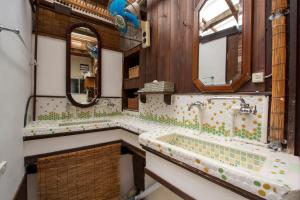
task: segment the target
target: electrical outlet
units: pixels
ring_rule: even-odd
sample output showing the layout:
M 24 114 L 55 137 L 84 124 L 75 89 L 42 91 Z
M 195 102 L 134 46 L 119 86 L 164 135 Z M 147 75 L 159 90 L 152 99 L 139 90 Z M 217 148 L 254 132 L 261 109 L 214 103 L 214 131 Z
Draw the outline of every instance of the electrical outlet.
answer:
M 264 77 L 264 72 L 259 72 L 255 73 L 252 73 L 252 82 L 255 83 L 263 83 L 265 78 Z
M 1 162 L 0 163 L 0 176 L 1 176 L 5 173 L 7 166 L 7 161 L 3 161 Z

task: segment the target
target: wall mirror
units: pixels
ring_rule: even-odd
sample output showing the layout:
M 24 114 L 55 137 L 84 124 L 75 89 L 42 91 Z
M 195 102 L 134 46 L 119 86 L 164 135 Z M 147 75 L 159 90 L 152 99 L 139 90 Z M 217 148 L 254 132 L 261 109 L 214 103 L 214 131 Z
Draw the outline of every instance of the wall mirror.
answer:
M 251 61 L 252 23 L 252 0 L 200 0 L 194 12 L 193 45 L 193 81 L 196 87 L 202 92 L 233 92 L 239 88 L 250 79 Z
M 67 53 L 66 76 L 66 93 L 68 98 L 73 105 L 80 107 L 88 107 L 93 105 L 97 102 L 101 95 L 101 46 L 100 37 L 96 29 L 89 25 L 84 23 L 79 23 L 71 26 L 67 33 L 67 42 L 66 49 Z

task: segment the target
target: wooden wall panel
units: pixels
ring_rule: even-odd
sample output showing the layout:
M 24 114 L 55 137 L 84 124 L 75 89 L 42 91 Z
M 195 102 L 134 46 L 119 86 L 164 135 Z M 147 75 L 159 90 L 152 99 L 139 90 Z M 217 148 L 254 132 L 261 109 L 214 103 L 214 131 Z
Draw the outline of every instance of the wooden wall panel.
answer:
M 39 11 L 39 15 L 38 20 L 39 32 L 38 30 L 39 35 L 44 35 L 60 39 L 65 39 L 66 35 L 66 31 L 71 24 L 82 22 L 87 22 L 92 26 L 96 28 L 100 35 L 102 42 L 102 47 L 108 49 L 120 51 L 120 35 L 118 31 L 114 27 L 103 24 L 98 24 L 85 21 L 87 20 L 77 18 L 67 15 L 60 13 L 54 12 L 50 9 L 41 7 Z
M 146 65 L 145 74 L 145 82 L 150 82 L 156 79 L 157 77 L 157 60 L 156 55 L 157 57 L 158 39 L 157 35 L 158 31 L 158 12 L 157 5 L 159 5 L 159 0 L 148 0 L 147 3 L 147 18 L 150 22 L 151 30 L 150 34 L 151 40 L 151 48 L 146 49 L 146 54 L 145 67 Z
M 165 80 L 175 82 L 176 92 L 181 93 L 198 93 L 192 82 L 192 33 L 193 15 L 194 9 L 199 0 L 164 0 L 160 1 L 156 0 L 147 0 L 148 19 L 151 25 L 151 47 L 146 49 L 145 76 L 145 82 L 149 82 L 155 80 Z M 253 43 L 252 72 L 267 71 L 265 55 L 266 55 L 265 34 L 265 7 L 266 1 L 254 0 L 254 11 L 253 38 Z M 249 81 L 247 84 L 242 87 L 239 91 L 248 92 L 258 91 L 265 92 L 265 84 L 254 84 Z

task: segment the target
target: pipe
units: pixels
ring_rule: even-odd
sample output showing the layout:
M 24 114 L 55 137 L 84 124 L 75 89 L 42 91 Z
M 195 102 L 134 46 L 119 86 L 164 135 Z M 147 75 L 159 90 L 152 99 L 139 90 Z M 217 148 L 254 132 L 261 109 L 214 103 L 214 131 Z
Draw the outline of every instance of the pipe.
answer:
M 137 195 L 133 197 L 131 197 L 127 200 L 140 200 L 144 198 L 161 187 L 161 184 L 157 182 L 155 183 L 150 186 L 144 191 Z
M 35 59 L 33 57 L 31 53 L 29 48 L 27 46 L 25 42 L 20 33 L 20 30 L 18 29 L 13 29 L 5 27 L 1 25 L 0 26 L 0 32 L 4 31 L 11 32 L 17 35 L 20 40 L 26 49 L 28 54 L 30 57 L 31 61 L 35 62 L 32 64 L 34 65 L 38 64 L 37 63 Z M 30 65 L 32 65 L 31 63 Z

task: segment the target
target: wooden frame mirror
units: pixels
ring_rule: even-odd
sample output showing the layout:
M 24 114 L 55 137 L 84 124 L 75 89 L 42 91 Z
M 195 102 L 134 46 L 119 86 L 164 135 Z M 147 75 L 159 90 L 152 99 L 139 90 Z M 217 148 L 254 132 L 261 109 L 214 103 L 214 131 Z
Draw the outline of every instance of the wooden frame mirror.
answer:
M 202 14 L 206 11 L 201 9 L 209 7 L 206 5 L 214 3 L 212 0 L 200 0 L 194 11 L 193 40 L 193 52 L 192 75 L 193 82 L 197 89 L 198 89 L 202 92 L 233 92 L 240 88 L 246 82 L 251 79 L 251 69 L 252 35 L 252 14 L 253 0 L 223 0 L 215 1 L 215 4 L 219 3 L 223 3 L 223 7 L 226 6 L 226 11 L 224 7 L 216 16 L 208 16 L 209 20 L 204 20 Z M 206 49 L 200 52 L 200 48 L 204 46 L 203 44 L 212 41 L 218 41 L 222 38 L 225 38 L 222 44 L 224 47 L 223 55 L 219 57 L 224 64 L 222 66 L 218 66 L 218 56 L 216 46 L 210 45 L 210 48 L 207 44 Z M 239 39 L 235 45 L 237 48 L 235 56 L 230 54 L 228 49 L 232 49 L 233 44 L 229 47 L 228 36 L 233 36 L 236 34 L 240 34 Z M 231 57 L 237 59 L 235 62 L 238 69 L 231 70 L 228 63 L 232 61 Z M 218 67 L 222 67 L 222 81 L 214 81 L 216 76 L 211 74 L 216 73 L 218 77 L 220 75 Z M 230 17 L 231 18 L 237 21 L 235 26 L 228 26 Z M 204 62 L 208 63 L 209 58 L 214 63 L 210 64 L 206 64 L 204 68 Z M 210 52 L 210 56 L 203 56 L 203 52 Z M 206 13 L 210 14 L 215 12 L 207 10 Z M 210 66 L 212 65 L 216 66 L 215 73 L 214 69 Z M 205 79 L 211 79 L 211 81 L 205 81 Z M 210 10 L 217 10 L 216 7 Z M 203 70 L 207 69 L 208 74 Z M 240 9 L 242 14 L 238 13 Z M 227 26 L 223 25 L 227 22 Z M 230 79 L 227 77 L 231 76 Z
M 71 103 L 75 106 L 84 108 L 92 106 L 96 104 L 101 96 L 101 41 L 100 36 L 96 29 L 90 25 L 86 23 L 77 23 L 70 26 L 66 34 L 66 93 L 67 97 Z

